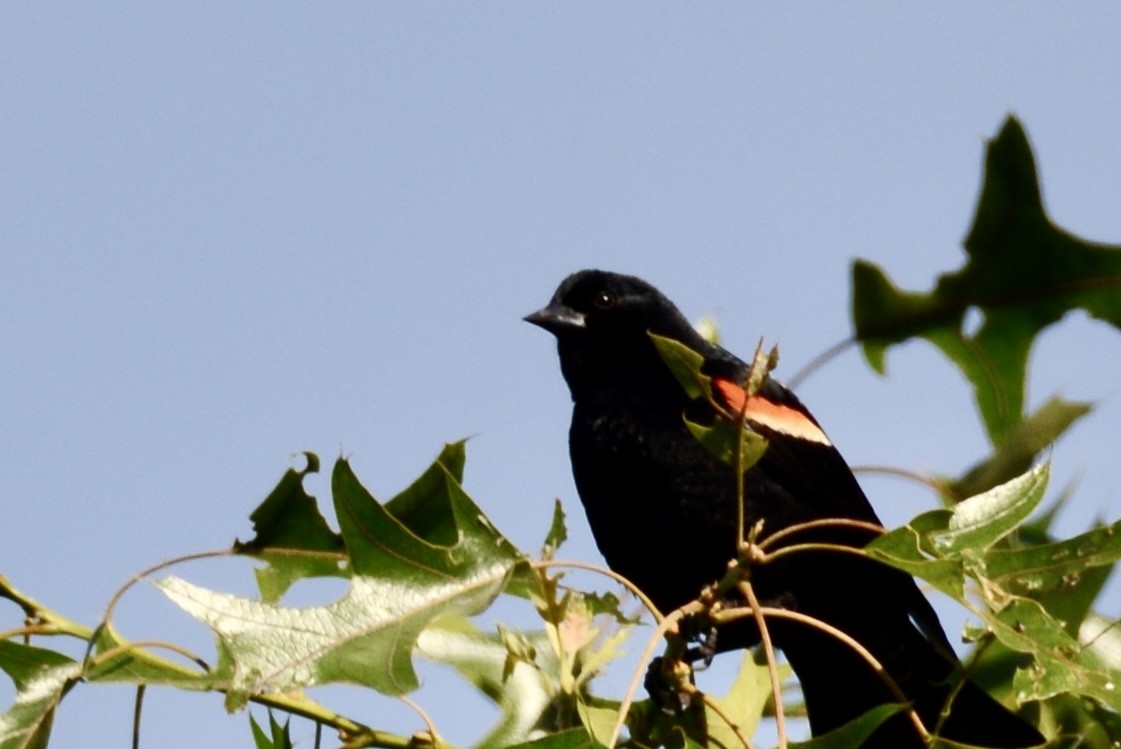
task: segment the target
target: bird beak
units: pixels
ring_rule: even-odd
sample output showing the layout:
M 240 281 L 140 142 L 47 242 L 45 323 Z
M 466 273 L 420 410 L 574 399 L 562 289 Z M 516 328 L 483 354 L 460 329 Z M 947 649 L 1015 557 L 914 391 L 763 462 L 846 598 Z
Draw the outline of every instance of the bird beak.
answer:
M 550 305 L 530 314 L 523 318 L 527 322 L 538 326 L 556 335 L 569 331 L 586 328 L 585 316 L 564 305 L 558 304 L 550 304 Z

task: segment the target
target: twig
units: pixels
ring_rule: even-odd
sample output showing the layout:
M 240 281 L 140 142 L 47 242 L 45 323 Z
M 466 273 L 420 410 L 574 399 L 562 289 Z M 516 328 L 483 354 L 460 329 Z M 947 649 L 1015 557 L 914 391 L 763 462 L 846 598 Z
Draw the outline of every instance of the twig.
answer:
M 849 347 L 857 343 L 856 337 L 850 337 L 835 344 L 813 359 L 808 364 L 804 366 L 786 383 L 789 388 L 794 389 L 811 374 L 829 361 L 845 351 Z
M 643 604 L 655 620 L 659 624 L 665 617 L 645 594 L 632 582 L 627 578 L 603 566 L 584 562 L 569 560 L 536 560 L 531 562 L 532 567 L 542 569 L 556 566 L 577 569 L 594 572 L 608 577 L 622 585 Z
M 786 749 L 787 741 L 784 710 L 781 692 L 781 685 L 778 673 L 776 656 L 766 623 L 756 595 L 752 586 L 749 581 L 745 580 L 740 583 L 739 588 L 746 598 L 749 604 L 757 626 L 759 630 L 767 661 L 772 693 L 774 701 L 776 726 L 779 749 Z
M 697 613 L 702 610 L 701 604 L 694 602 L 673 611 L 661 620 L 650 637 L 639 659 L 640 664 L 649 662 L 660 641 L 667 633 L 675 628 L 682 618 L 690 614 Z M 617 743 L 628 712 L 633 703 L 641 673 L 641 665 L 634 673 L 622 700 L 619 709 L 617 719 L 606 745 L 610 749 L 614 749 Z
M 742 729 L 711 696 L 702 692 L 699 692 L 706 708 L 713 711 L 724 722 L 746 749 L 753 749 L 750 739 L 744 734 Z
M 859 642 L 843 631 L 821 620 L 790 610 L 772 607 L 759 607 L 758 612 L 765 616 L 790 620 L 804 624 L 830 635 L 847 645 L 865 660 L 897 701 L 906 707 L 906 713 L 914 726 L 921 739 L 925 742 L 929 740 L 930 734 L 907 697 L 898 684 L 873 654 Z M 754 612 L 745 612 L 739 609 L 735 609 L 725 612 L 719 612 L 713 616 L 721 623 L 736 620 L 750 615 L 754 617 Z
M 875 535 L 881 535 L 887 531 L 882 525 L 866 521 L 844 518 L 823 518 L 792 525 L 777 531 L 759 542 L 758 546 L 764 550 L 786 537 L 809 530 L 826 527 L 865 530 Z

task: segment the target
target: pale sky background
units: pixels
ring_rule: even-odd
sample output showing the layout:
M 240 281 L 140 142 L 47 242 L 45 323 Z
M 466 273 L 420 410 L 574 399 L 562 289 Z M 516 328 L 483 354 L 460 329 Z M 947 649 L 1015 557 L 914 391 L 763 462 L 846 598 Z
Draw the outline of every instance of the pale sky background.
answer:
M 1011 111 L 1023 119 L 1039 160 L 1047 207 L 1059 225 L 1088 238 L 1121 244 L 1121 7 L 1115 3 L 764 4 L 6 3 L 0 10 L 0 455 L 0 572 L 51 607 L 92 625 L 119 584 L 154 561 L 251 536 L 247 517 L 301 450 L 350 455 L 361 479 L 383 499 L 408 484 L 448 441 L 470 436 L 466 487 L 500 529 L 526 550 L 539 547 L 554 496 L 566 501 L 572 538 L 563 555 L 597 561 L 569 473 L 566 444 L 569 404 L 550 337 L 519 319 L 544 303 L 565 274 L 588 265 L 639 274 L 660 286 L 691 317 L 715 314 L 729 348 L 747 355 L 760 335 L 782 346 L 782 379 L 850 332 L 848 264 L 857 256 L 873 259 L 904 287 L 928 289 L 937 273 L 957 268 L 978 192 L 984 144 Z M 987 449 L 962 378 L 927 345 L 893 350 L 887 380 L 870 373 L 854 349 L 817 373 L 799 391 L 849 460 L 958 474 Z M 1082 478 L 1060 527 L 1068 534 L 1121 514 L 1121 476 L 1116 451 L 1121 405 L 1121 336 L 1078 315 L 1046 334 L 1033 354 L 1032 404 L 1056 393 L 1098 401 L 1099 409 L 1054 449 L 1055 487 Z M 251 746 L 244 713 L 226 717 L 219 696 L 148 692 L 144 747 Z M 127 747 L 132 691 L 80 685 L 62 704 L 52 746 Z M 148 588 L 127 598 L 118 623 L 129 638 L 171 638 L 212 657 L 209 634 Z M 421 701 L 453 741 L 479 736 L 489 717 L 470 688 L 425 666 Z M 369 724 L 409 734 L 423 726 L 397 703 L 356 689 L 316 694 Z M 889 526 L 931 506 L 929 494 L 894 480 L 867 478 L 863 483 Z M 201 584 L 251 592 L 248 561 L 230 560 L 176 571 Z M 0 605 L 2 627 L 19 624 L 15 607 Z M 294 735 L 310 746 L 310 723 L 296 722 Z M 326 501 L 325 480 L 308 483 Z

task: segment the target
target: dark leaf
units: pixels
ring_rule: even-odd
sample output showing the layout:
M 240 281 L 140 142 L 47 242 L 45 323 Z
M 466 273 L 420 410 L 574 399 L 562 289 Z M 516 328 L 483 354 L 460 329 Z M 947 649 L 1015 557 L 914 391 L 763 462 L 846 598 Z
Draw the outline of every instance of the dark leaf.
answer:
M 302 484 L 305 475 L 319 471 L 319 461 L 315 453 L 306 453 L 307 467 L 302 471 L 288 470 L 270 494 L 250 515 L 256 534 L 249 542 L 235 541 L 234 552 L 260 558 L 268 565 L 255 571 L 263 601 L 275 602 L 298 580 L 311 577 L 344 575 L 340 563 L 344 557 L 344 548 L 341 536 L 331 530 L 319 510 L 315 499 L 306 493 Z
M 877 371 L 884 372 L 884 354 L 890 346 L 914 337 L 923 337 L 941 349 L 969 378 L 991 442 L 1002 444 L 1023 413 L 1027 358 L 1036 335 L 1068 312 L 1079 308 L 1099 319 L 1121 328 L 1121 252 L 1117 246 L 1087 242 L 1054 225 L 1044 211 L 1034 159 L 1024 130 L 1016 118 L 1008 118 L 999 135 L 988 144 L 984 182 L 972 229 L 964 243 L 969 260 L 960 270 L 942 275 L 931 293 L 901 292 L 878 267 L 861 260 L 853 265 L 853 317 L 856 337 L 863 342 L 865 357 Z M 978 309 L 985 319 L 974 335 L 962 329 L 967 310 Z

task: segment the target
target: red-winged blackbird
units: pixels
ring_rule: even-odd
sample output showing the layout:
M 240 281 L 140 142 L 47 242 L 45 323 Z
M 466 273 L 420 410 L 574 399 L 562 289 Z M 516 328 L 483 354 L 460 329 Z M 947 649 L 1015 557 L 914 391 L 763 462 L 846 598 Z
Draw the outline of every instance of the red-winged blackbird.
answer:
M 598 546 L 610 567 L 636 583 L 664 614 L 695 599 L 704 586 L 720 579 L 736 552 L 737 503 L 733 469 L 713 455 L 689 433 L 682 415 L 701 421 L 710 404 L 690 399 L 654 347 L 649 332 L 674 339 L 704 356 L 704 373 L 714 378 L 714 390 L 735 413 L 743 404 L 747 365 L 724 349 L 703 339 L 665 296 L 639 278 L 588 269 L 566 278 L 548 305 L 525 319 L 556 335 L 562 372 L 574 402 L 569 444 L 575 482 Z M 989 747 L 1026 747 L 1043 743 L 1042 735 L 971 682 L 959 680 L 959 665 L 934 612 L 909 575 L 855 555 L 822 551 L 793 553 L 776 562 L 752 568 L 752 582 L 763 604 L 795 610 L 840 628 L 871 651 L 906 694 L 929 731 L 960 742 Z M 762 538 L 799 523 L 830 517 L 880 522 L 840 453 L 794 394 L 770 378 L 747 404 L 748 425 L 769 440 L 764 455 L 745 475 L 745 528 L 764 520 Z M 823 734 L 894 698 L 870 668 L 849 646 L 802 624 L 776 618 L 767 627 L 799 678 L 813 733 Z M 888 721 L 863 746 L 897 749 L 924 745 L 910 721 L 901 713 Z M 835 527 L 797 534 L 789 543 L 813 541 L 862 547 L 869 533 Z M 718 651 L 755 645 L 760 635 L 748 619 L 717 632 Z M 949 701 L 949 718 L 939 718 Z

